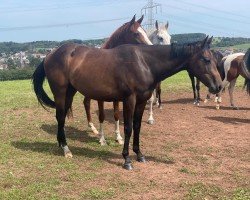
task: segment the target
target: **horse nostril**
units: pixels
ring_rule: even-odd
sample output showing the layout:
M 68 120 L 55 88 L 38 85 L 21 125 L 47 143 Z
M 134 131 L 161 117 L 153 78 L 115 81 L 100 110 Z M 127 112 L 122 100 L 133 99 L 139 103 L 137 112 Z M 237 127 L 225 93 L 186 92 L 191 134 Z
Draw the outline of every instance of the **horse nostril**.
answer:
M 219 92 L 222 88 L 222 86 L 219 86 L 218 88 Z

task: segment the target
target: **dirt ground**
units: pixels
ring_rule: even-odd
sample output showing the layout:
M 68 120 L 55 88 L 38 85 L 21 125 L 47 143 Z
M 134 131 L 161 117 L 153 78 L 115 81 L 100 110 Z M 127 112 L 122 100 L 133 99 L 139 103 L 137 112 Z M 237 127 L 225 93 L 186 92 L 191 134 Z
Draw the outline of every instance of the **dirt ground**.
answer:
M 122 167 L 124 161 L 121 155 L 122 147 L 115 143 L 113 111 L 111 103 L 105 103 L 105 109 L 106 119 L 104 128 L 108 145 L 100 148 L 97 136 L 88 129 L 85 115 L 83 110 L 82 99 L 80 95 L 76 96 L 73 106 L 74 118 L 67 120 L 65 129 L 69 147 L 73 154 L 73 159 L 65 159 L 56 141 L 57 124 L 54 110 L 47 112 L 40 106 L 22 107 L 4 111 L 6 117 L 2 119 L 3 127 L 0 137 L 3 142 L 2 149 L 0 171 L 0 200 L 2 193 L 4 199 L 121 199 L 142 200 L 169 199 L 191 199 L 203 200 L 217 199 L 250 200 L 250 98 L 239 88 L 235 93 L 235 103 L 239 106 L 240 110 L 232 110 L 229 106 L 229 98 L 227 93 L 223 95 L 223 101 L 221 109 L 216 111 L 214 101 L 198 106 L 193 105 L 192 92 L 178 92 L 163 92 L 163 109 L 154 108 L 154 115 L 155 121 L 154 125 L 147 124 L 148 114 L 148 104 L 144 113 L 141 134 L 141 149 L 146 158 L 147 163 L 139 163 L 135 161 L 135 157 L 130 144 L 130 152 L 134 169 L 126 172 Z M 97 103 L 93 102 L 91 111 L 94 118 L 94 123 L 98 128 L 97 111 Z M 123 137 L 123 123 L 120 127 Z M 204 90 L 201 97 L 205 96 Z M 31 98 L 32 103 L 35 98 Z
M 217 199 L 230 191 L 240 187 L 245 187 L 249 188 L 250 172 L 250 100 L 245 93 L 240 90 L 235 92 L 235 101 L 240 110 L 232 110 L 230 107 L 228 94 L 223 94 L 223 100 L 221 110 L 216 110 L 213 100 L 206 104 L 203 103 L 199 106 L 194 106 L 191 94 L 186 92 L 180 93 L 180 92 L 168 94 L 164 91 L 163 96 L 163 109 L 154 108 L 155 125 L 147 125 L 148 109 L 144 114 L 141 134 L 142 146 L 142 151 L 145 155 L 148 162 L 144 164 L 135 162 L 135 157 L 133 160 L 134 171 L 128 172 L 121 169 L 121 159 L 111 158 L 111 163 L 116 163 L 118 167 L 110 166 L 110 170 L 114 173 L 121 174 L 120 178 L 131 181 L 136 185 L 136 181 L 142 182 L 142 191 L 137 194 L 133 194 L 127 199 L 180 199 L 184 197 L 191 199 L 197 197 L 195 193 L 206 193 L 207 199 Z M 109 123 L 113 123 L 113 121 L 111 105 L 106 105 L 106 117 Z M 112 130 L 112 124 L 108 124 L 108 129 Z M 138 179 L 133 179 L 134 174 Z M 151 190 L 149 185 L 155 189 Z M 184 195 L 186 190 L 190 191 Z M 144 184 L 146 191 L 143 188 Z

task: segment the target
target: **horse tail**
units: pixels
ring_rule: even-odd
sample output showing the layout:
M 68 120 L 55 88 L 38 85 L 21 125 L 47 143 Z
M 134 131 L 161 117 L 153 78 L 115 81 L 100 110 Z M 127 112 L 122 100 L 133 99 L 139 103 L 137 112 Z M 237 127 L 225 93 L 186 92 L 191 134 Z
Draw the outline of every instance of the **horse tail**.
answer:
M 250 96 L 250 50 L 249 48 L 244 57 L 242 68 L 243 73 L 245 74 L 245 78 L 244 89 L 245 87 L 247 92 Z
M 46 109 L 45 106 L 47 106 L 51 108 L 55 108 L 55 102 L 50 99 L 46 93 L 43 88 L 43 84 L 46 76 L 44 68 L 44 59 L 38 66 L 34 72 L 32 77 L 32 81 L 35 93 L 39 103 Z

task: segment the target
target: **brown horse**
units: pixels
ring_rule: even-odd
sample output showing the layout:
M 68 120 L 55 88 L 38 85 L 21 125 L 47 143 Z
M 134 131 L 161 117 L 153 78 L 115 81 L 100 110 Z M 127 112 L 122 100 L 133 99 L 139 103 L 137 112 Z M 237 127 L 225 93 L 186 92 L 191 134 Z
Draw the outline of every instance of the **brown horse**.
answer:
M 141 22 L 143 21 L 143 16 L 137 21 L 135 21 L 135 15 L 131 21 L 126 23 L 115 31 L 102 47 L 102 49 L 110 49 L 123 44 L 143 44 L 152 45 L 146 34 L 146 33 L 141 26 Z M 99 121 L 100 125 L 99 132 L 99 141 L 101 145 L 105 145 L 106 143 L 105 136 L 104 138 L 103 123 L 105 118 L 104 111 L 104 102 L 102 101 L 98 101 L 99 115 Z M 117 102 L 113 102 L 114 109 L 115 127 L 116 141 L 120 144 L 124 144 L 123 139 L 120 134 L 119 125 L 119 103 Z M 94 133 L 98 134 L 98 132 L 93 123 L 90 111 L 90 105 L 91 99 L 85 96 L 84 100 L 84 104 L 87 118 L 88 122 L 88 125 Z
M 194 76 L 191 72 L 188 71 L 188 74 L 190 78 L 192 86 L 194 98 L 194 105 L 199 105 L 201 100 L 200 95 L 200 83 L 199 79 L 196 78 Z M 220 74 L 222 79 L 224 79 L 224 70 L 220 68 L 222 57 L 223 59 L 223 56 L 221 52 L 215 50 L 211 50 L 211 52 L 212 52 L 216 62 L 217 68 Z M 196 79 L 196 81 L 194 80 Z
M 58 124 L 57 138 L 59 145 L 63 149 L 65 157 L 72 157 L 72 154 L 67 145 L 64 128 L 66 115 L 72 104 L 74 95 L 78 91 L 88 98 L 103 101 L 123 101 L 123 111 L 125 140 L 122 154 L 125 160 L 124 169 L 133 169 L 129 155 L 129 143 L 133 128 L 134 133 L 133 146 L 133 150 L 137 155 L 137 161 L 142 162 L 146 161 L 140 150 L 139 141 L 139 136 L 142 117 L 147 100 L 151 97 L 153 91 L 157 83 L 172 75 L 177 73 L 187 67 L 208 87 L 210 92 L 215 93 L 220 91 L 222 82 L 215 63 L 214 58 L 210 50 L 210 45 L 211 41 L 207 37 L 204 41 L 197 43 L 192 43 L 184 45 L 164 45 L 160 46 L 148 45 L 122 45 L 112 49 L 98 49 L 76 44 L 65 44 L 49 54 L 34 72 L 33 77 L 34 90 L 39 101 L 41 103 L 56 109 L 56 117 Z M 54 102 L 48 97 L 43 88 L 43 82 L 46 76 L 47 78 L 55 100 Z
M 222 86 L 222 90 L 229 84 L 228 91 L 229 91 L 230 101 L 231 107 L 234 109 L 238 109 L 234 102 L 233 93 L 236 82 L 236 81 L 239 76 L 240 75 L 245 78 L 245 83 L 247 90 L 247 92 L 250 96 L 250 68 L 249 63 L 247 66 L 247 60 L 249 56 L 249 53 L 250 49 L 246 54 L 242 53 L 237 53 L 226 56 L 222 59 L 221 63 L 219 66 L 219 71 L 224 73 L 221 75 L 223 82 Z M 216 109 L 220 109 L 220 104 L 222 101 L 221 95 L 222 91 L 221 90 L 216 96 L 215 100 L 216 104 Z M 206 103 L 210 98 L 209 92 L 204 102 Z

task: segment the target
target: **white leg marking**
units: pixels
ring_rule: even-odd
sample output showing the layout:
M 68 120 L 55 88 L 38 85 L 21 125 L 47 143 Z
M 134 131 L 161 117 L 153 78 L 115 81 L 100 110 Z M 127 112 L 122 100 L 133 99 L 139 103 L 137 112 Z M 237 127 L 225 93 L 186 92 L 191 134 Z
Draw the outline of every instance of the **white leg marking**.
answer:
M 106 141 L 104 135 L 103 127 L 103 123 L 100 123 L 99 136 L 100 137 L 99 141 L 101 145 L 106 145 Z
M 93 133 L 98 134 L 99 133 L 92 122 L 91 121 L 88 125 L 90 129 L 91 129 Z
M 154 95 L 152 94 L 151 98 L 149 100 L 149 117 L 148 122 L 149 124 L 153 124 L 154 122 L 153 113 L 153 109 Z
M 119 124 L 119 120 L 117 121 L 115 121 L 115 128 L 116 140 L 119 144 L 123 145 L 121 144 L 125 144 L 124 143 L 123 139 L 120 134 Z
M 62 148 L 64 152 L 64 156 L 67 158 L 72 158 L 73 156 L 67 145 L 63 147 Z

